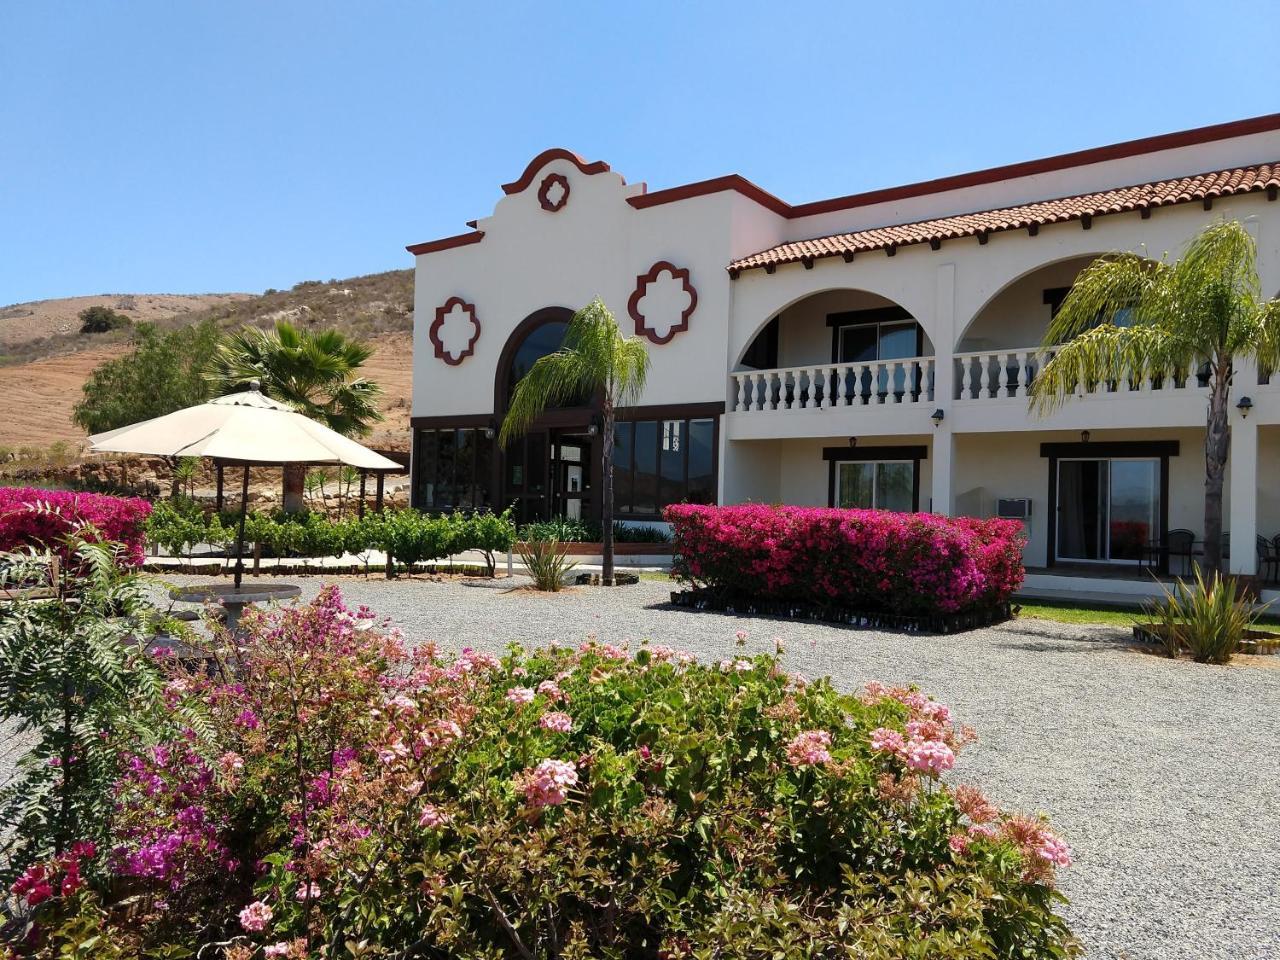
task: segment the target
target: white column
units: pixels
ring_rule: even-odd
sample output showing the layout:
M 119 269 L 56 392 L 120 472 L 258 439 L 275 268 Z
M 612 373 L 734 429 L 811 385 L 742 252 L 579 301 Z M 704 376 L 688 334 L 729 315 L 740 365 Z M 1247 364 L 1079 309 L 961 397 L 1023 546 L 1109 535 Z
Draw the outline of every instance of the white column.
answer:
M 955 439 L 951 429 L 945 421 L 934 430 L 932 440 L 931 463 L 931 492 L 932 502 L 931 511 L 936 514 L 949 516 L 954 514 L 954 496 L 952 480 Z
M 1257 574 L 1256 538 L 1258 533 L 1257 511 L 1258 489 L 1258 429 L 1256 415 L 1245 417 L 1234 407 L 1242 396 L 1253 397 L 1257 390 L 1257 368 L 1252 362 L 1236 359 L 1229 411 L 1231 426 L 1231 440 L 1228 464 L 1229 476 L 1228 483 L 1229 501 L 1225 527 L 1231 534 L 1231 555 L 1228 561 L 1228 572 L 1244 575 Z
M 935 352 L 935 396 L 933 408 L 943 410 L 944 418 L 942 423 L 933 428 L 931 459 L 931 512 L 942 515 L 954 515 L 953 466 L 955 441 L 952 431 L 952 416 L 955 405 L 955 372 L 954 357 L 957 333 L 955 301 L 956 295 L 955 266 L 952 262 L 938 265 L 935 274 L 935 315 L 931 336 Z

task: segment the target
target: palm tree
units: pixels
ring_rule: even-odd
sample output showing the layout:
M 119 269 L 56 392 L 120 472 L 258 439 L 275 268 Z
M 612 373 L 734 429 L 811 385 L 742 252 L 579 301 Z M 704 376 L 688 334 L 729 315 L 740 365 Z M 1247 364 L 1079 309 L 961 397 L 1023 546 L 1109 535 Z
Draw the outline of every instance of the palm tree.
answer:
M 1081 386 L 1172 377 L 1176 380 L 1208 374 L 1209 392 L 1205 448 L 1205 564 L 1211 570 L 1221 570 L 1223 481 L 1230 448 L 1229 396 L 1236 358 L 1253 360 L 1265 375 L 1280 366 L 1280 301 L 1263 299 L 1256 267 L 1256 242 L 1238 221 L 1221 221 L 1206 228 L 1189 243 L 1182 258 L 1171 264 L 1164 260 L 1154 262 L 1133 253 L 1118 253 L 1097 259 L 1081 272 L 1048 329 L 1041 349 L 1055 351 L 1029 390 L 1031 407 L 1042 414 L 1057 408 Z
M 224 389 L 236 389 L 256 379 L 266 395 L 293 406 L 296 410 L 345 436 L 365 436 L 371 431 L 371 424 L 384 419 L 376 404 L 383 393 L 376 383 L 357 374 L 372 354 L 372 348 L 333 329 L 317 331 L 302 330 L 283 320 L 276 322 L 273 332 L 246 326 L 220 344 L 214 356 L 209 378 Z M 284 510 L 295 513 L 303 509 L 305 465 L 297 464 L 284 466 Z
M 640 337 L 624 337 L 613 316 L 598 297 L 571 317 L 561 349 L 537 360 L 526 375 L 517 384 L 499 434 L 499 443 L 504 446 L 512 439 L 523 434 L 548 407 L 569 403 L 583 396 L 599 396 L 602 433 L 602 583 L 613 583 L 613 496 L 612 469 L 616 410 L 634 403 L 642 394 L 649 367 L 648 353 Z

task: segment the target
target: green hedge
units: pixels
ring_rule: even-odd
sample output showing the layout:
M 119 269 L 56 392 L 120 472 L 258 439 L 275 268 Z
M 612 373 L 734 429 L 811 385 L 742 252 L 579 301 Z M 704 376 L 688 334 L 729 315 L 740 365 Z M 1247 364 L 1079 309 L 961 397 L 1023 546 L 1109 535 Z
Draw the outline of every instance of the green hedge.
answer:
M 602 540 L 602 527 L 600 522 L 567 518 L 557 518 L 549 520 L 528 523 L 519 528 L 519 539 L 523 541 L 558 540 L 562 542 L 578 542 L 597 543 Z M 670 536 L 663 527 L 652 525 L 627 525 L 621 522 L 614 522 L 614 539 L 616 543 L 669 543 Z
M 517 533 L 509 512 L 438 515 L 423 514 L 410 508 L 336 520 L 319 513 L 250 512 L 245 519 L 245 544 L 259 544 L 277 556 L 335 557 L 381 549 L 401 563 L 410 565 L 444 558 L 468 550 L 482 550 L 491 576 L 494 569 L 494 554 L 511 549 Z M 186 555 L 197 543 L 222 546 L 235 544 L 239 513 L 230 512 L 205 514 L 197 502 L 182 499 L 157 501 L 147 524 L 147 538 L 176 556 Z

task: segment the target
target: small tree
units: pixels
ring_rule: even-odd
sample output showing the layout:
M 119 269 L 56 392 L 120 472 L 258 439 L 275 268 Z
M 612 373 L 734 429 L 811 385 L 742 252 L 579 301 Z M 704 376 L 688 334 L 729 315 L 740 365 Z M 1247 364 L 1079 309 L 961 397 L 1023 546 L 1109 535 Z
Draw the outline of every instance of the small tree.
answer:
M 613 583 L 613 450 L 617 407 L 633 404 L 642 394 L 649 367 L 649 356 L 641 338 L 624 336 L 612 314 L 598 297 L 571 318 L 561 349 L 537 360 L 524 378 L 517 384 L 498 439 L 503 446 L 526 431 L 547 407 L 569 402 L 577 397 L 599 395 L 602 424 L 602 582 Z
M 75 535 L 69 538 L 69 564 L 32 551 L 5 555 L 0 563 L 0 588 L 16 590 L 16 597 L 0 606 L 0 691 L 0 719 L 16 723 L 16 733 L 35 738 L 30 750 L 20 758 L 15 776 L 0 792 L 0 821 L 6 825 L 0 877 L 9 878 L 33 860 L 61 853 L 77 840 L 103 840 L 112 807 L 112 785 L 117 775 L 117 737 L 159 697 L 161 683 L 136 638 L 146 635 L 154 611 L 142 579 L 119 568 L 112 545 L 91 543 Z
M 129 317 L 104 305 L 95 305 L 85 309 L 77 315 L 81 323 L 80 333 L 85 334 L 103 333 L 129 326 L 132 322 Z
M 83 397 L 74 409 L 73 420 L 89 434 L 103 432 L 164 415 L 208 400 L 213 390 L 205 375 L 219 339 L 217 327 L 211 319 L 198 324 L 161 333 L 151 323 L 139 323 L 133 332 L 134 349 L 127 355 L 106 361 L 95 368 L 82 389 Z M 181 482 L 176 470 L 171 476 L 171 495 L 176 496 Z M 170 468 L 176 467 L 177 461 L 170 459 Z
M 1211 570 L 1221 570 L 1223 484 L 1230 446 L 1229 398 L 1236 358 L 1251 358 L 1264 373 L 1280 367 L 1280 300 L 1263 300 L 1256 265 L 1256 242 L 1238 221 L 1221 221 L 1208 227 L 1192 240 L 1180 260 L 1153 262 L 1133 253 L 1118 253 L 1096 260 L 1080 273 L 1045 335 L 1043 349 L 1056 351 L 1031 386 L 1029 403 L 1043 413 L 1059 407 L 1081 386 L 1172 377 L 1180 382 L 1207 365 L 1209 388 L 1205 450 L 1205 565 Z M 1239 549 L 1252 549 L 1252 544 L 1239 544 Z

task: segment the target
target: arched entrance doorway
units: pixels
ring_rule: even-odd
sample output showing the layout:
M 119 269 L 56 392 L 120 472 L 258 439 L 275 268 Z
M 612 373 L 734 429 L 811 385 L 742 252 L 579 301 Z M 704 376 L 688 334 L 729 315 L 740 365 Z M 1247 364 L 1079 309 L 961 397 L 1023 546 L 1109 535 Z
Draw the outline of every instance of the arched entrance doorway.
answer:
M 586 396 L 574 402 L 549 409 L 520 437 L 514 439 L 499 453 L 499 504 L 512 506 L 518 524 L 558 517 L 580 520 L 597 520 L 600 512 L 598 479 L 600 456 L 599 421 L 595 399 Z M 539 358 L 560 349 L 573 311 L 553 306 L 534 312 L 517 326 L 504 346 L 495 373 L 495 415 L 501 423 L 517 385 Z

